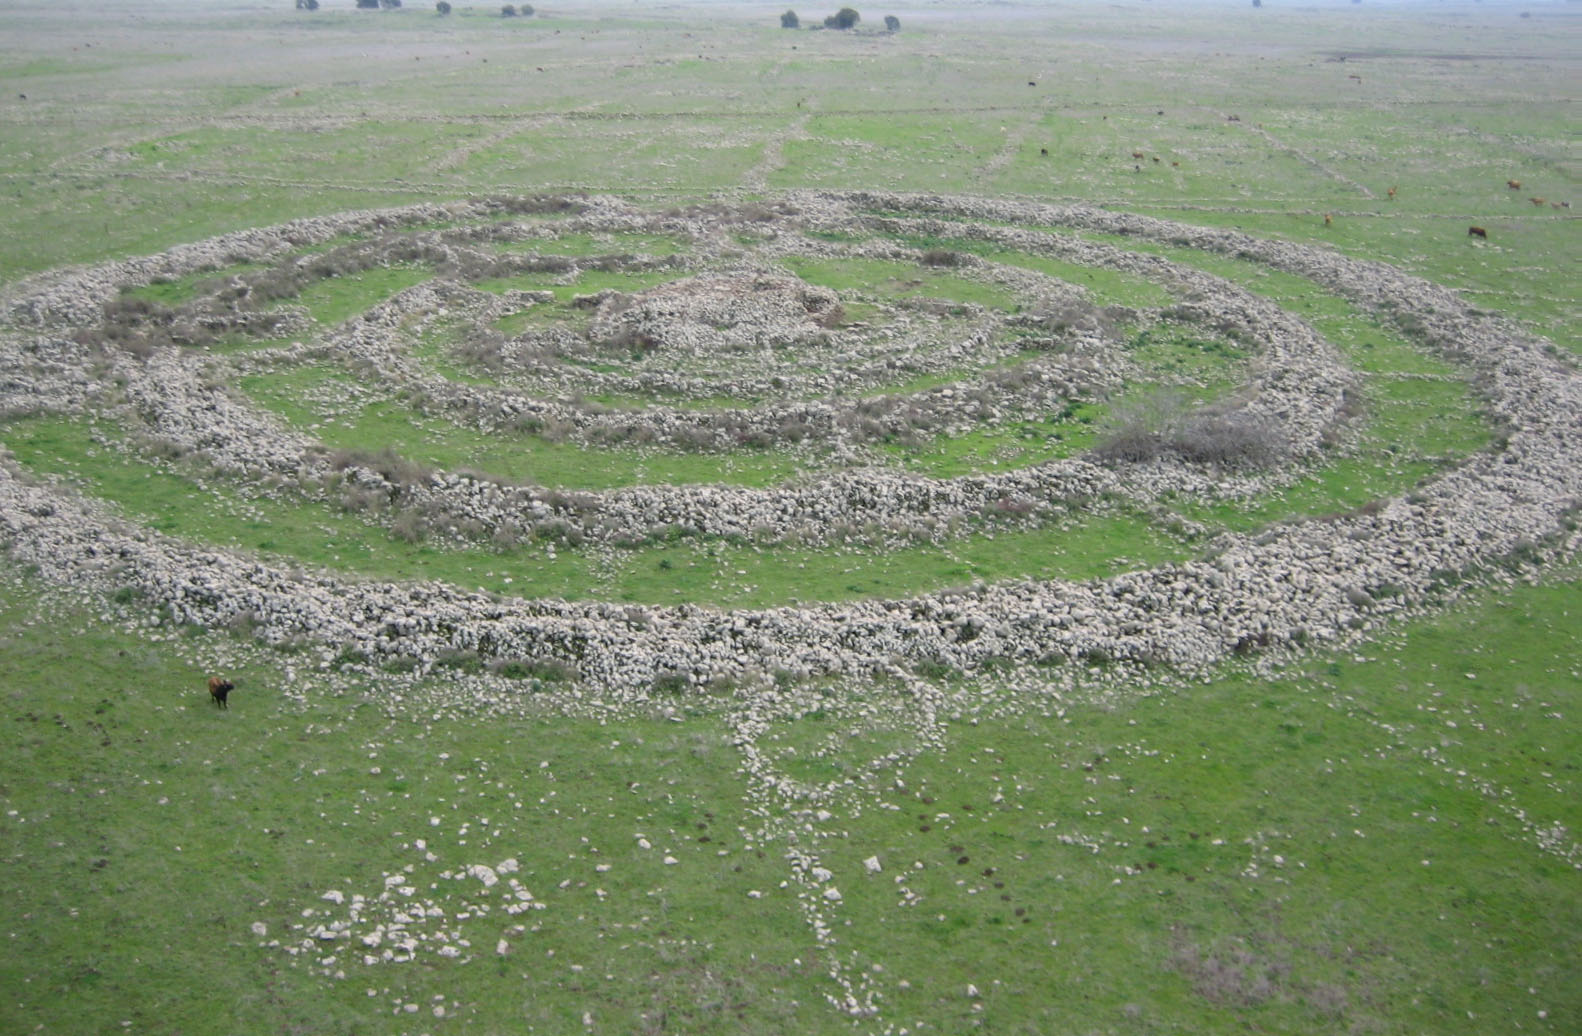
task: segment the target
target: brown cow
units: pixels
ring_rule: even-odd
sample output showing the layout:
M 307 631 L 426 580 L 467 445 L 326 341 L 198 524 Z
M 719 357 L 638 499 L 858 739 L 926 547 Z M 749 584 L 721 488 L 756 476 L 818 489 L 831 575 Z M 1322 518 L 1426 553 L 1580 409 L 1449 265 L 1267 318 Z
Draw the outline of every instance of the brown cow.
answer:
M 1145 157 L 1144 152 L 1139 150 L 1134 150 L 1132 153 L 1132 157 L 1139 160 Z
M 1329 213 L 1325 213 L 1323 219 L 1324 224 L 1327 228 L 1332 225 L 1332 215 Z
M 1513 179 L 1508 179 L 1507 184 L 1508 188 L 1514 190 L 1521 190 L 1521 181 Z
M 1535 207 L 1541 207 L 1547 204 L 1547 199 L 1540 197 L 1530 197 L 1529 200 Z
M 1387 191 L 1388 198 L 1393 201 L 1396 197 L 1397 191 L 1397 186 L 1390 186 Z
M 209 693 L 217 708 L 228 709 L 228 703 L 227 699 L 228 693 L 234 689 L 233 683 L 219 676 L 209 677 L 208 684 Z
M 1469 236 L 1487 239 L 1488 235 L 1486 229 L 1480 226 L 1469 226 L 1468 233 Z

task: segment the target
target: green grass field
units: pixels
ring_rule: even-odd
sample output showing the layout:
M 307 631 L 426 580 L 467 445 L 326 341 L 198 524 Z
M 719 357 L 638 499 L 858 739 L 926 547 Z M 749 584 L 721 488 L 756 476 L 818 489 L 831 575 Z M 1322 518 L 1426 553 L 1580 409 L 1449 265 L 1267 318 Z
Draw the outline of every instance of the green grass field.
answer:
M 1078 665 L 932 677 L 927 695 L 879 676 L 668 694 L 619 705 L 553 671 L 457 653 L 427 666 L 368 666 L 331 644 L 260 645 L 246 629 L 178 626 L 131 591 L 96 598 L 0 562 L 0 933 L 0 1033 L 308 1033 L 1572 1033 L 1582 1026 L 1582 809 L 1578 789 L 1582 572 L 1564 555 L 1546 570 L 1495 568 L 1459 586 L 1441 606 L 1296 655 L 1227 662 L 1206 677 Z M 0 291 L 30 276 L 310 215 L 490 195 L 609 193 L 654 210 L 811 188 L 945 192 L 1103 207 L 1333 248 L 1414 272 L 1579 354 L 1575 5 L 1500 2 L 948 5 L 862 12 L 855 32 L 779 28 L 779 6 L 595 4 L 505 20 L 493 6 L 375 10 L 137 0 L 112 7 L 20 0 L 0 15 Z M 1315 282 L 1221 255 L 1107 237 L 1223 277 L 1309 321 L 1362 377 L 1356 437 L 1282 489 L 1242 500 L 1115 501 L 1038 526 L 973 522 L 943 544 L 857 550 L 690 537 L 626 548 L 418 541 L 309 493 L 270 493 L 144 448 L 114 414 L 34 415 L 0 422 L 0 442 L 28 477 L 63 479 L 149 528 L 191 541 L 376 579 L 436 579 L 497 594 L 730 608 L 890 598 L 1015 578 L 1089 579 L 1201 555 L 1207 536 L 1352 510 L 1397 494 L 1498 440 L 1464 374 Z M 210 345 L 235 394 L 331 447 L 566 489 L 691 482 L 775 487 L 849 463 L 814 449 L 587 446 L 425 414 L 330 354 L 272 363 L 285 341 Z M 1016 468 L 1090 448 L 1116 406 L 1169 382 L 1210 398 L 1233 392 L 1253 360 L 1232 340 L 1167 323 L 1124 332 L 1138 382 L 1066 413 L 868 447 L 860 462 L 946 478 Z M 1015 313 L 1017 293 L 966 273 L 856 256 L 789 258 L 784 270 L 841 293 L 851 321 L 922 301 Z M 1171 289 L 1148 279 L 945 235 L 886 243 L 958 251 L 1069 281 L 1098 306 L 1169 307 Z M 663 284 L 663 269 L 481 279 L 483 291 L 548 290 L 556 299 L 500 318 L 501 333 L 587 321 L 573 296 Z M 428 266 L 395 263 L 312 284 L 295 297 L 310 338 L 435 275 Z M 499 246 L 513 256 L 747 254 L 760 240 L 562 232 L 538 215 L 542 238 Z M 408 342 L 414 363 L 449 382 L 493 386 L 512 377 L 468 362 L 444 320 Z M 131 289 L 148 302 L 177 307 L 251 263 Z M 904 374 L 868 395 L 922 391 L 970 372 Z M 203 681 L 221 671 L 238 683 L 227 712 L 209 704 Z M 841 246 L 875 236 L 830 228 L 821 238 Z M 700 410 L 765 401 L 687 397 Z

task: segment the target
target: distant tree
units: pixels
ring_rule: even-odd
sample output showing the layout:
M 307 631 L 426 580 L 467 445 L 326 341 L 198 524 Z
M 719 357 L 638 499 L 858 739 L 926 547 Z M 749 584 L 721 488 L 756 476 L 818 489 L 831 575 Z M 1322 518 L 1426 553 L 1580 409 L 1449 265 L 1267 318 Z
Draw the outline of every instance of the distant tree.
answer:
M 515 17 L 517 14 L 517 10 L 515 6 L 511 4 L 502 5 L 501 12 L 502 17 Z
M 535 8 L 530 4 L 518 4 L 518 12 L 521 17 L 533 17 L 535 13 Z
M 437 14 L 441 16 L 449 16 L 452 12 L 452 5 L 446 0 L 438 0 L 436 7 Z
M 379 5 L 379 0 L 356 0 L 356 6 L 360 9 L 378 9 Z
M 1252 0 L 1252 6 L 1256 8 L 1261 8 L 1262 4 L 1262 0 Z
M 386 9 L 394 9 L 402 6 L 402 0 L 379 0 L 380 6 Z
M 314 11 L 318 9 L 319 5 L 319 0 L 296 0 L 295 7 L 299 10 L 303 10 Z
M 891 15 L 886 15 L 884 21 L 886 30 L 890 32 L 897 32 L 900 28 L 900 22 L 897 16 Z
M 826 27 L 849 31 L 860 19 L 860 15 L 856 10 L 849 7 L 843 7 L 837 13 L 826 18 L 824 23 Z
M 799 28 L 799 18 L 795 11 L 787 9 L 780 17 L 780 23 L 782 28 L 789 29 L 795 29 Z

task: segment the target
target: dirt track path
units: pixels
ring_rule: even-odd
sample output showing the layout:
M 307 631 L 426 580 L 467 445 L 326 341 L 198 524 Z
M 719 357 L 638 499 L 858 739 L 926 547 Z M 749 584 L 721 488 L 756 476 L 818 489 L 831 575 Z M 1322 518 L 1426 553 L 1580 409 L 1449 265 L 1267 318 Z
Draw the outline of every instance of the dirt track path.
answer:
M 1285 143 L 1260 125 L 1244 122 L 1239 119 L 1231 119 L 1228 113 L 1221 113 L 1231 124 L 1262 138 L 1278 151 L 1295 158 L 1312 169 L 1356 191 L 1366 199 L 1373 200 L 1377 197 L 1369 188 L 1326 165 L 1310 154 L 1296 147 Z
M 496 146 L 522 133 L 542 128 L 555 120 L 549 116 L 535 116 L 524 118 L 450 150 L 433 161 L 424 165 L 422 169 L 430 175 L 456 171 L 466 164 L 473 156 Z
M 789 141 L 811 139 L 808 130 L 811 113 L 804 113 L 798 117 L 781 132 L 773 135 L 765 141 L 762 154 L 758 162 L 743 175 L 743 187 L 749 191 L 758 192 L 768 190 L 768 178 L 785 167 L 784 145 Z
M 977 175 L 983 181 L 988 181 L 1006 168 L 1020 150 L 1032 126 L 1033 118 L 1026 118 L 1008 126 L 1002 126 L 1006 136 L 999 149 L 980 168 Z

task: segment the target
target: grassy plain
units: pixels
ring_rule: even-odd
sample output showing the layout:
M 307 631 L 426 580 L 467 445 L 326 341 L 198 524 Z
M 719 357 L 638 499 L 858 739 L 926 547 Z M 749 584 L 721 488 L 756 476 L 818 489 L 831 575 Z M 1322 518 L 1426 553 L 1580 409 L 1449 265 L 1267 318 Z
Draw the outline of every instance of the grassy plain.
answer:
M 1210 680 L 1127 687 L 1101 672 L 952 679 L 937 727 L 882 682 L 787 713 L 757 743 L 792 778 L 852 784 L 827 802 L 767 798 L 744 771 L 728 693 L 610 710 L 533 680 L 475 685 L 465 658 L 426 675 L 337 670 L 334 647 L 266 651 L 240 633 L 155 625 L 135 601 L 84 601 L 13 569 L 0 579 L 1 1032 L 1381 1033 L 1574 1032 L 1582 1022 L 1582 884 L 1577 865 L 1581 575 L 1565 565 L 1527 580 L 1498 573 L 1444 610 L 1257 671 L 1232 663 Z M 655 10 L 591 5 L 507 20 L 489 6 L 361 12 L 338 0 L 309 15 L 281 3 L 80 5 L 21 0 L 0 13 L 0 281 L 316 213 L 484 194 L 588 190 L 660 205 L 805 187 L 950 191 L 1079 202 L 1324 245 L 1412 270 L 1579 352 L 1576 272 L 1578 171 L 1573 4 L 1068 4 L 900 8 L 901 33 L 874 32 L 887 10 L 866 10 L 858 33 L 781 31 L 776 8 L 702 3 Z M 501 593 L 741 606 L 892 595 L 1021 575 L 1082 578 L 1192 553 L 1165 515 L 1106 513 L 1031 532 L 976 531 L 945 548 L 858 554 L 690 541 L 625 552 L 441 550 L 308 500 L 261 500 L 179 464 L 127 459 L 89 436 L 93 421 L 45 418 L 0 426 L 0 441 L 33 471 L 67 478 L 170 534 L 388 578 L 440 578 Z M 1446 367 L 1310 283 L 1224 258 L 1178 252 L 1311 320 L 1367 376 L 1368 423 L 1355 450 L 1289 491 L 1237 507 L 1179 500 L 1179 515 L 1231 529 L 1360 506 L 1490 442 L 1473 390 Z M 309 397 L 337 372 L 271 374 L 238 388 L 334 444 L 571 486 L 657 481 L 783 482 L 809 462 L 774 450 L 718 456 L 575 448 L 414 418 L 386 398 L 329 415 Z M 390 877 L 443 914 L 458 954 L 370 965 L 345 945 L 288 952 L 314 922 L 347 916 L 325 893 L 377 897 Z M 968 433 L 880 459 L 942 476 L 1037 460 L 1091 442 L 1091 421 Z M 427 275 L 409 266 L 318 285 L 299 300 L 322 327 Z M 794 839 L 833 872 L 843 896 L 820 943 L 786 854 Z M 1156 285 L 1025 256 L 985 254 L 1067 277 L 1105 303 L 1161 305 Z M 542 910 L 507 917 L 478 883 L 444 874 L 513 857 Z M 1153 369 L 1218 372 L 1225 356 L 1143 342 Z M 846 288 L 896 271 L 827 262 L 800 272 Z M 684 241 L 563 239 L 556 249 L 666 252 Z M 878 998 L 871 1018 L 841 1014 L 831 970 Z M 228 713 L 203 701 L 203 677 L 221 669 L 239 676 Z M 941 273 L 932 293 L 992 306 L 1011 302 Z M 151 286 L 168 303 L 191 285 Z

